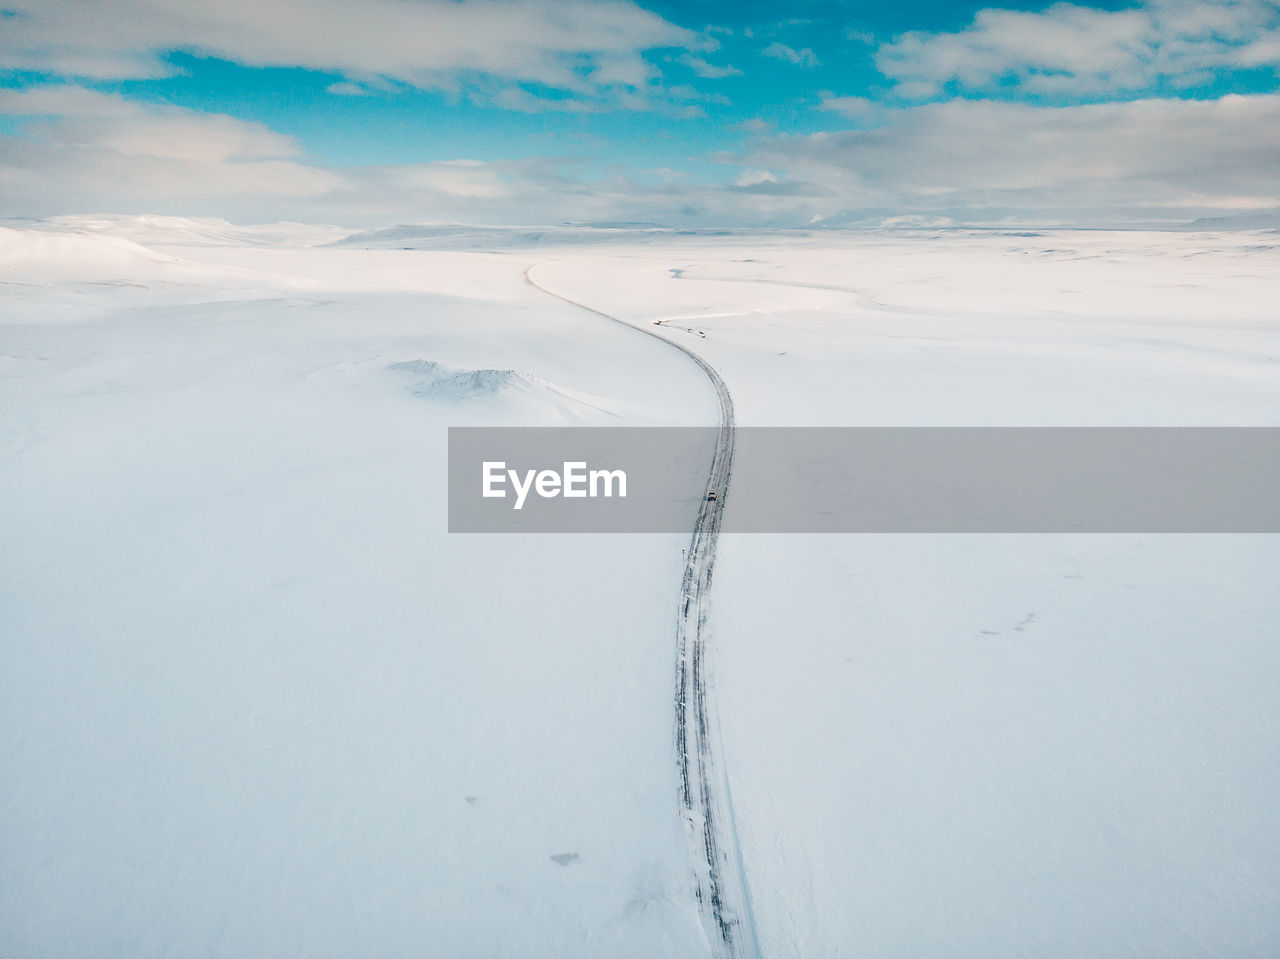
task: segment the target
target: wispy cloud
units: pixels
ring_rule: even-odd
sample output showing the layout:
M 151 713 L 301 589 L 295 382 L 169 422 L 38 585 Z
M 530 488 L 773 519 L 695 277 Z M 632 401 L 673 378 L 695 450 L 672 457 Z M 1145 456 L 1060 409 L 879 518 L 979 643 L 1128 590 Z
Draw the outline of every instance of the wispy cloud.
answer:
M 742 71 L 735 67 L 727 65 L 719 66 L 712 64 L 702 58 L 687 54 L 680 59 L 686 65 L 697 75 L 704 78 L 715 79 L 742 75 Z
M 776 59 L 806 68 L 812 68 L 818 66 L 819 62 L 813 50 L 809 48 L 796 49 L 780 42 L 772 42 L 761 51 L 764 56 Z
M 325 91 L 331 94 L 342 96 L 366 96 L 371 95 L 372 91 L 362 85 L 348 81 L 340 81 L 329 85 Z

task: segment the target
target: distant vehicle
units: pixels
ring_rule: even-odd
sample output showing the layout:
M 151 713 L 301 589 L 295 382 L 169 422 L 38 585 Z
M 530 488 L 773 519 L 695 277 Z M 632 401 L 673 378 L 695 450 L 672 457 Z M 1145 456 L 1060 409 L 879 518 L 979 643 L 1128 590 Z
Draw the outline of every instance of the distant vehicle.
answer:
M 717 492 L 714 490 L 709 490 L 707 494 L 706 499 L 709 501 L 717 501 Z

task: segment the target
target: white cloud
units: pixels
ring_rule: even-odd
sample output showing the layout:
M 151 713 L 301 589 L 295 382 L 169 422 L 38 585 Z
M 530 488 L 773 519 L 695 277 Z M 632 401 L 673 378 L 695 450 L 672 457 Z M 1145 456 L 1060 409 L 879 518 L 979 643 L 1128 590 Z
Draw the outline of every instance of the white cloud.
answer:
M 640 91 L 654 76 L 642 52 L 661 47 L 707 48 L 716 45 L 625 0 L 282 0 L 55 0 L 3 0 L 10 14 L 0 30 L 0 66 L 94 80 L 170 74 L 164 54 L 175 49 L 255 66 L 298 66 L 341 73 L 352 80 L 379 77 L 423 88 L 457 89 L 466 85 L 534 83 L 588 98 L 612 100 L 615 92 Z
M 778 183 L 778 177 L 773 173 L 767 170 L 753 169 L 744 169 L 736 179 L 734 185 L 740 187 L 754 186 L 764 183 Z
M 366 96 L 370 95 L 372 91 L 365 87 L 349 81 L 342 81 L 331 84 L 326 88 L 326 92 L 334 95 L 347 96 Z
M 686 173 L 667 167 L 660 167 L 652 169 L 640 171 L 642 174 L 655 177 L 666 183 L 670 183 L 678 181 L 686 177 Z
M 742 75 L 742 71 L 732 66 L 719 66 L 712 64 L 701 58 L 690 55 L 686 55 L 680 60 L 697 75 L 704 78 L 715 79 Z
M 999 209 L 1083 222 L 1140 216 L 1166 207 L 1198 210 L 1280 207 L 1280 95 L 1229 96 L 1213 101 L 1158 99 L 1053 108 L 1003 102 L 958 100 L 886 112 L 883 124 L 873 129 L 772 138 L 741 161 L 827 186 L 850 211 L 860 207 L 910 212 L 969 213 Z
M 818 67 L 819 61 L 811 48 L 795 49 L 785 44 L 778 42 L 773 42 L 762 50 L 762 55 L 806 68 Z
M 867 98 L 856 96 L 824 96 L 820 103 L 822 109 L 838 113 L 851 119 L 859 120 L 866 119 L 875 115 L 882 109 L 879 104 Z
M 702 225 L 801 225 L 817 215 L 829 222 L 890 216 L 941 216 L 990 222 L 1000 216 L 1091 225 L 1280 207 L 1280 96 L 1229 96 L 1213 102 L 1165 99 L 1062 107 L 961 100 L 908 108 L 874 108 L 850 98 L 828 98 L 827 108 L 857 115 L 870 128 L 799 136 L 756 136 L 747 155 L 713 157 L 742 169 L 730 185 L 701 184 L 660 169 L 635 179 L 615 171 L 603 179 L 575 169 L 575 161 L 556 157 L 486 163 L 472 158 L 398 166 L 328 169 L 306 163 L 293 140 L 258 124 L 63 85 L 0 93 L 0 114 L 18 118 L 19 132 L 0 136 L 0 207 L 12 216 L 91 211 L 223 216 L 253 223 L 276 218 L 357 224 L 411 220 L 522 223 L 605 220 L 639 220 Z
M 1208 78 L 1210 71 L 1233 67 L 1280 65 L 1280 5 L 1273 0 L 1153 0 L 1140 8 L 1109 11 L 1059 2 L 1039 13 L 987 8 L 979 12 L 969 26 L 959 32 L 910 32 L 880 47 L 874 58 L 879 71 L 898 82 L 897 93 L 908 99 L 934 97 L 951 83 L 969 92 L 986 92 L 1015 85 L 1028 93 L 1051 96 L 1139 93 L 1161 78 L 1176 83 L 1193 83 Z
M 17 91 L 0 89 L 0 117 L 17 118 L 19 131 L 0 135 L 0 207 L 7 215 L 40 217 L 71 213 L 146 213 L 223 217 L 243 223 L 282 219 L 364 225 L 411 221 L 547 224 L 567 221 L 638 220 L 698 224 L 790 223 L 797 195 L 819 188 L 757 176 L 744 186 L 728 187 L 691 183 L 679 171 L 658 169 L 635 179 L 617 172 L 603 179 L 574 171 L 576 161 L 557 157 L 495 162 L 466 159 L 389 166 L 330 169 L 305 163 L 294 140 L 260 125 L 170 106 L 139 103 L 69 84 Z
M 482 161 L 463 159 L 408 166 L 386 168 L 385 172 L 396 186 L 419 194 L 438 194 L 467 199 L 503 199 L 511 196 L 512 188 L 493 167 Z
M 28 209 L 63 212 L 134 204 L 235 196 L 310 197 L 325 193 L 338 184 L 337 174 L 296 161 L 299 149 L 293 140 L 265 127 L 226 116 L 200 113 L 175 107 L 146 105 L 72 85 L 0 91 L 0 114 L 27 119 L 21 136 L 0 136 L 0 206 L 12 211 Z

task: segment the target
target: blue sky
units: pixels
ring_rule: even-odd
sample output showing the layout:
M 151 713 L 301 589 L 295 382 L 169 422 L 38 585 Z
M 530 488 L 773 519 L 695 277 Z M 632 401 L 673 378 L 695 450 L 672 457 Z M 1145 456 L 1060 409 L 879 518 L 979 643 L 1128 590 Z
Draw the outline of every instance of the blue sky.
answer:
M 842 224 L 906 218 L 923 222 L 1094 222 L 1155 221 L 1276 209 L 1280 0 L 1168 0 L 1123 4 L 763 2 L 593 2 L 578 0 L 227 0 L 215 6 L 190 0 L 0 0 L 0 215 L 35 216 L 74 212 L 155 212 L 368 223 L 410 219 L 521 222 L 640 220 L 698 226 Z

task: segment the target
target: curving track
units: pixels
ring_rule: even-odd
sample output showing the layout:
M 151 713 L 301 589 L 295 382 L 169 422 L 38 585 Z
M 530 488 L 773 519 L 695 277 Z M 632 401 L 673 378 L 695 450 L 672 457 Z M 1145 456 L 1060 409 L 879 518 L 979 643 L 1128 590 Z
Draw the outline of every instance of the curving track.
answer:
M 676 630 L 677 665 L 674 704 L 674 729 L 681 814 L 689 841 L 699 910 L 713 955 L 727 959 L 751 959 L 760 955 L 735 828 L 716 711 L 710 696 L 710 677 L 708 611 L 717 543 L 732 472 L 734 449 L 734 412 L 731 396 L 722 378 L 708 362 L 692 350 L 648 328 L 632 324 L 550 290 L 532 279 L 537 263 L 524 270 L 525 281 L 542 292 L 601 317 L 660 340 L 696 362 L 714 387 L 720 406 L 720 422 L 706 490 L 717 494 L 713 500 L 704 495 L 694 526 L 684 571 Z

